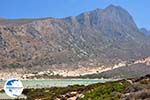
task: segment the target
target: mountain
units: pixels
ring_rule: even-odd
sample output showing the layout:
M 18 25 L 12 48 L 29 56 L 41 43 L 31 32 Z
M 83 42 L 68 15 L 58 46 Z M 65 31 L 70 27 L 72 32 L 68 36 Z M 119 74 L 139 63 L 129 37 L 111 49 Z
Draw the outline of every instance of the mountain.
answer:
M 150 36 L 150 31 L 146 30 L 148 29 L 142 28 L 139 30 L 145 34 L 145 35 Z
M 54 18 L 32 19 L 24 19 L 8 20 L 6 19 L 0 20 L 0 59 L 1 73 L 5 70 L 10 71 L 8 70 L 14 71 L 18 70 L 22 73 L 25 72 L 29 72 L 49 70 L 70 70 L 75 70 L 81 68 L 88 68 L 85 70 L 90 71 L 90 68 L 106 68 L 111 67 L 115 64 L 122 62 L 127 62 L 133 60 L 141 59 L 150 55 L 150 46 L 149 41 L 143 33 L 139 30 L 134 21 L 131 15 L 125 10 L 119 6 L 110 5 L 104 9 L 98 9 L 80 14 L 81 15 L 62 18 Z

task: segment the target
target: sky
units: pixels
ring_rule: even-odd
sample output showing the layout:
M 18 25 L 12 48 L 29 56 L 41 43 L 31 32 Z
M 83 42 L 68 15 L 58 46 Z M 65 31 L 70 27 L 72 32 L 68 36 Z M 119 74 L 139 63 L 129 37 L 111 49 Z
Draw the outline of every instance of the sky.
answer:
M 14 19 L 23 18 L 34 18 L 53 17 L 60 18 L 70 16 L 75 16 L 83 12 L 89 11 L 93 10 L 97 8 L 104 8 L 111 4 L 118 6 L 120 6 L 127 10 L 133 17 L 136 23 L 139 28 L 144 27 L 150 30 L 150 0 L 0 0 L 0 18 Z

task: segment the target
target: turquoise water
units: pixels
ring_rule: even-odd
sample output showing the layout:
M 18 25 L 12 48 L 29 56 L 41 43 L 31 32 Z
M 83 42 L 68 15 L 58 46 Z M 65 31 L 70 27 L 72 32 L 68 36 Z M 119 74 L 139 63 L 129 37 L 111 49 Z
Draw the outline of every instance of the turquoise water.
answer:
M 22 80 L 22 81 L 24 88 L 40 88 L 55 87 L 65 87 L 65 86 L 78 84 L 81 85 L 87 85 L 97 83 L 104 83 L 110 81 L 115 81 L 111 79 L 50 79 L 48 80 Z M 0 86 L 1 88 L 4 86 L 4 82 L 6 81 L 0 81 Z
M 97 83 L 103 83 L 109 81 L 114 81 L 110 79 L 52 79 L 50 80 L 23 80 L 22 82 L 25 88 L 36 88 L 51 87 L 65 87 L 65 86 L 78 84 L 79 85 L 87 85 Z

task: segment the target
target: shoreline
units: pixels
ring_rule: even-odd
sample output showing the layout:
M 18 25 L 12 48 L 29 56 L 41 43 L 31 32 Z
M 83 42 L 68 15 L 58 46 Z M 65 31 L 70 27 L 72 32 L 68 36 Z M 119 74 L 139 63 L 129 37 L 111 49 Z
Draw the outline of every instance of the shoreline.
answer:
M 40 78 L 38 79 L 18 79 L 22 81 L 28 80 L 26 81 L 30 80 L 28 81 L 37 80 L 117 80 L 115 81 L 119 80 L 122 80 L 124 78 L 116 78 L 118 79 L 114 78 L 51 78 L 49 79 L 45 78 L 47 79 Z M 2 81 L 7 81 L 7 79 L 0 79 L 0 83 Z M 17 79 L 17 78 L 16 77 L 16 79 Z
M 24 89 L 35 88 L 43 88 L 58 87 L 65 87 L 75 85 L 82 85 L 86 86 L 91 84 L 100 83 L 113 82 L 118 81 L 120 80 L 108 79 L 81 79 L 77 78 L 79 79 L 33 79 L 21 80 L 23 84 L 24 88 Z M 3 89 L 3 85 L 4 85 L 6 80 L 4 80 L 0 82 L 1 89 Z

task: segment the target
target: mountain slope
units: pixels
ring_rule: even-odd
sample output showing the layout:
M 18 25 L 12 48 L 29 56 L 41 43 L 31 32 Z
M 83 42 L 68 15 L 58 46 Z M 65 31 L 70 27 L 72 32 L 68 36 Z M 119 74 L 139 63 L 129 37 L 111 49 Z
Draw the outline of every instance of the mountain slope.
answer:
M 139 30 L 145 34 L 145 35 L 150 36 L 150 31 L 146 30 L 148 29 L 142 28 Z
M 91 67 L 100 67 L 105 66 L 105 68 L 124 61 L 134 60 L 138 59 L 143 58 L 150 55 L 150 48 L 148 40 L 143 33 L 140 32 L 132 18 L 130 14 L 125 10 L 119 6 L 110 5 L 110 6 L 104 9 L 96 9 L 96 10 L 83 13 L 77 16 L 68 17 L 60 19 L 54 18 L 35 19 L 13 20 L 4 20 L 0 21 L 0 60 L 1 70 L 8 69 L 15 69 L 19 68 L 25 71 L 52 70 L 53 68 L 64 69 L 66 66 L 69 70 L 70 68 Z

